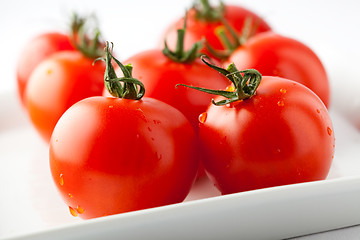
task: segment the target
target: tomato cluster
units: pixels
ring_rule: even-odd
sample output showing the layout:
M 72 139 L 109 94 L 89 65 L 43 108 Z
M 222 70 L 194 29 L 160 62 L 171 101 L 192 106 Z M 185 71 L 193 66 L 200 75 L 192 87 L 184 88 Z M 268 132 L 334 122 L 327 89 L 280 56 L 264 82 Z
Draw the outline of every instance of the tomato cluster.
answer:
M 227 194 L 263 188 L 325 179 L 331 166 L 335 145 L 334 131 L 328 111 L 329 103 L 329 85 L 325 69 L 320 60 L 310 48 L 298 41 L 273 32 L 267 22 L 253 12 L 239 6 L 221 4 L 215 7 L 203 0 L 194 5 L 183 18 L 170 25 L 163 35 L 161 47 L 137 53 L 121 62 L 113 55 L 113 44 L 101 42 L 99 30 L 85 31 L 86 19 L 74 18 L 71 34 L 46 33 L 31 41 L 21 56 L 17 73 L 20 98 L 36 129 L 49 145 L 50 168 L 55 183 L 72 214 L 84 218 L 91 218 L 177 203 L 185 199 L 196 179 L 208 176 L 222 194 Z
M 103 79 L 105 68 L 105 64 L 98 64 L 94 67 L 92 62 L 103 54 L 103 44 L 100 40 L 95 26 L 91 25 L 91 19 L 80 18 L 75 14 L 72 20 L 71 30 L 69 34 L 65 34 L 57 32 L 43 34 L 35 38 L 28 43 L 20 57 L 17 70 L 17 79 L 20 98 L 27 111 L 32 122 L 38 132 L 45 141 L 49 142 L 53 130 L 57 122 L 64 112 L 71 106 L 78 101 L 90 96 L 101 95 L 103 91 Z

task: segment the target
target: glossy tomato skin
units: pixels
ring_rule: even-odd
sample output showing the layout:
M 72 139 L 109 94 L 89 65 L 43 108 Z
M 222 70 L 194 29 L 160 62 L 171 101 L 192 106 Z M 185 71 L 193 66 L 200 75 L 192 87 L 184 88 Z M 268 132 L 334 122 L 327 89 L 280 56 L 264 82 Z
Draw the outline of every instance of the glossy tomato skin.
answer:
M 192 7 L 187 14 L 186 31 L 184 43 L 185 49 L 190 49 L 194 43 L 205 38 L 208 43 L 216 50 L 224 50 L 224 47 L 216 33 L 217 28 L 223 25 L 221 21 L 209 21 L 202 19 L 198 19 L 196 12 Z M 253 12 L 245 8 L 234 5 L 225 5 L 224 17 L 229 24 L 240 35 L 243 29 L 245 20 L 249 17 L 252 21 L 252 28 L 256 28 L 255 35 L 262 32 L 270 31 L 271 27 L 259 16 Z M 167 43 L 171 49 L 175 49 L 177 37 L 177 29 L 183 28 L 184 22 L 184 18 L 181 18 L 169 27 L 166 31 L 162 39 L 166 39 Z M 211 57 L 220 60 L 212 54 L 204 47 L 201 52 Z M 232 39 L 229 33 L 227 32 L 228 37 Z M 161 46 L 163 46 L 163 42 L 161 42 Z
M 188 120 L 176 109 L 160 101 L 145 97 L 138 101 L 117 98 L 97 97 L 92 97 L 83 100 L 72 106 L 60 119 L 53 133 L 50 144 L 50 162 L 51 172 L 56 185 L 67 205 L 74 209 L 81 209 L 79 216 L 85 219 L 171 204 L 183 201 L 189 192 L 194 180 L 198 166 L 197 151 L 194 132 Z
M 17 83 L 18 91 L 21 102 L 24 104 L 24 94 L 27 83 L 30 76 L 32 72 L 38 64 L 53 54 L 60 51 L 71 50 L 75 50 L 68 35 L 58 32 L 49 32 L 38 35 L 27 43 L 21 53 L 18 61 L 16 71 Z
M 127 59 L 124 63 L 130 63 L 133 67 L 132 76 L 138 79 L 144 84 L 146 91 L 145 96 L 157 99 L 167 103 L 180 110 L 189 120 L 196 131 L 198 130 L 198 116 L 206 110 L 211 100 L 214 96 L 209 94 L 204 94 L 185 87 L 179 86 L 176 88 L 176 84 L 183 84 L 204 87 L 211 89 L 225 89 L 228 84 L 228 80 L 216 71 L 210 68 L 203 63 L 200 58 L 190 63 L 182 63 L 174 62 L 163 54 L 160 50 L 155 49 L 141 52 Z
M 266 32 L 258 35 L 250 39 L 247 43 L 235 50 L 228 60 L 228 63 L 235 63 L 238 69 L 248 69 L 253 68 L 258 70 L 262 75 L 269 76 L 278 76 L 296 81 L 306 86 L 316 93 L 324 103 L 327 106 L 329 106 L 330 98 L 330 87 L 326 71 L 318 56 L 308 47 L 304 44 L 294 39 L 282 36 L 272 32 Z
M 334 152 L 335 142 L 333 128 L 327 109 L 320 99 L 309 89 L 296 82 L 276 77 L 268 77 L 264 76 L 255 96 L 249 99 L 226 106 L 210 106 L 206 114 L 206 120 L 200 126 L 200 139 L 205 156 L 204 161 L 205 168 L 217 188 L 224 194 L 239 192 L 263 188 L 325 179 L 330 169 Z
M 93 65 L 94 60 L 86 57 L 78 51 L 63 51 L 54 54 L 50 57 L 39 64 L 30 76 L 29 82 L 25 92 L 25 105 L 31 120 L 33 124 L 45 141 L 49 142 L 53 130 L 58 120 L 67 109 L 79 100 L 92 96 L 101 96 L 104 84 L 103 79 L 105 68 L 104 63 L 100 62 Z

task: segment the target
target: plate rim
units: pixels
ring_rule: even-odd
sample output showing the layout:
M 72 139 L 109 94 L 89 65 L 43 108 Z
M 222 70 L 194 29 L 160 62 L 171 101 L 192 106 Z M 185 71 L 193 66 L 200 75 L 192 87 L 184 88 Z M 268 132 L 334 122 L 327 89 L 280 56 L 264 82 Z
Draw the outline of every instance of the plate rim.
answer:
M 36 232 L 25 234 L 14 235 L 10 238 L 4 238 L 6 239 L 21 240 L 46 239 L 65 234 L 67 239 L 77 239 L 83 235 L 85 239 L 89 239 L 88 236 L 89 229 L 93 233 L 105 231 L 95 228 L 103 227 L 107 225 L 106 229 L 111 230 L 112 226 L 120 226 L 126 222 L 131 225 L 144 216 L 148 219 L 153 217 L 158 218 L 173 213 L 186 212 L 187 210 L 204 209 L 210 206 L 214 206 L 221 202 L 226 203 L 231 203 L 239 201 L 243 201 L 248 202 L 262 197 L 271 195 L 271 203 L 266 205 L 271 205 L 282 197 L 283 202 L 288 198 L 287 200 L 296 200 L 294 206 L 300 206 L 302 201 L 309 200 L 310 196 L 302 193 L 313 192 L 315 196 L 329 200 L 333 198 L 338 198 L 338 194 L 342 194 L 340 199 L 351 197 L 358 202 L 360 201 L 360 176 L 346 176 L 333 179 L 322 180 L 310 182 L 293 184 L 273 187 L 225 195 L 217 196 L 195 200 L 153 208 L 119 214 L 86 220 L 85 221 L 57 226 Z M 347 222 L 342 219 L 341 221 L 334 221 L 334 224 L 318 224 L 318 226 L 313 226 L 310 230 L 309 226 L 301 227 L 295 232 L 280 233 L 281 237 L 293 237 L 347 227 L 360 224 L 360 218 L 351 218 Z M 354 210 L 355 215 L 360 215 L 360 207 Z M 339 217 L 339 211 L 335 211 L 331 215 Z M 114 233 L 124 229 L 119 228 L 112 230 Z M 149 220 L 139 222 L 143 224 L 149 224 Z M 128 235 L 127 239 L 137 239 Z M 297 198 L 298 194 L 302 196 L 302 199 Z M 158 236 L 158 239 L 167 239 L 167 237 L 163 238 Z M 71 238 L 72 235 L 77 237 Z

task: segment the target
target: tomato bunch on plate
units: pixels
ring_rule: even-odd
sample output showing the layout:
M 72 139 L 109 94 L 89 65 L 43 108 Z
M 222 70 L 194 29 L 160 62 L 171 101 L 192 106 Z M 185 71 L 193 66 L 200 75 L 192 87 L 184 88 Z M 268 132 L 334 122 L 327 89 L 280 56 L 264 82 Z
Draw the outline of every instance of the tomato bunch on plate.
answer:
M 165 30 L 159 47 L 136 53 L 121 62 L 113 55 L 113 44 L 101 40 L 99 30 L 88 31 L 86 19 L 76 17 L 70 34 L 46 33 L 31 41 L 20 57 L 17 73 L 19 96 L 34 126 L 49 145 L 50 169 L 56 186 L 72 214 L 87 219 L 183 202 L 195 181 L 208 177 L 223 195 L 271 187 L 326 179 L 334 156 L 335 142 L 334 131 L 328 111 L 330 103 L 330 87 L 325 69 L 319 57 L 303 42 L 275 33 L 268 23 L 257 14 L 243 7 L 221 3 L 214 7 L 206 0 L 196 2 L 186 13 L 184 17 L 170 24 Z M 37 51 L 37 58 L 30 57 Z

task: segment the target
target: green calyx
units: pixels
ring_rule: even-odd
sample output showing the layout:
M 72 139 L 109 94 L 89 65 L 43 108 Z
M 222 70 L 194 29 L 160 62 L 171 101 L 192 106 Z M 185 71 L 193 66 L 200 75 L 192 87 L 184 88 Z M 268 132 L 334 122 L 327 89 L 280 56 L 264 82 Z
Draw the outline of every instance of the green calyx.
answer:
M 193 3 L 193 8 L 196 12 L 196 17 L 199 19 L 206 21 L 218 21 L 222 19 L 223 18 L 225 6 L 221 0 L 219 4 L 217 7 L 210 6 L 209 0 L 195 0 L 194 5 Z
M 199 50 L 201 49 L 202 45 L 200 41 L 193 44 L 193 46 L 187 51 L 184 50 L 184 41 L 186 30 L 186 24 L 187 18 L 185 14 L 184 21 L 184 25 L 182 29 L 178 29 L 177 32 L 177 40 L 176 47 L 175 51 L 171 51 L 168 46 L 166 41 L 164 41 L 164 49 L 162 50 L 163 54 L 169 58 L 173 61 L 183 63 L 189 63 L 193 61 L 200 56 Z
M 240 100 L 244 100 L 249 98 L 255 95 L 257 89 L 261 81 L 262 77 L 260 73 L 256 69 L 251 69 L 240 71 L 237 69 L 234 63 L 230 64 L 226 69 L 218 67 L 206 61 L 205 60 L 205 54 L 201 58 L 204 63 L 215 70 L 227 77 L 232 83 L 234 87 L 234 91 L 222 90 L 215 90 L 197 87 L 187 85 L 183 84 L 178 84 L 175 86 L 183 86 L 198 90 L 207 93 L 225 97 L 226 99 L 215 102 L 213 98 L 212 102 L 215 105 L 220 106 L 232 103 Z
M 89 58 L 94 59 L 104 56 L 104 42 L 100 41 L 101 34 L 97 24 L 95 16 L 85 17 L 79 17 L 75 12 L 72 17 L 70 37 L 72 42 L 76 49 L 80 51 L 84 55 Z
M 239 47 L 245 44 L 251 36 L 255 35 L 257 27 L 253 22 L 252 17 L 247 17 L 244 22 L 241 33 L 237 33 L 233 27 L 224 19 L 222 19 L 222 25 L 216 28 L 215 32 L 217 36 L 221 42 L 224 47 L 224 50 L 219 50 L 213 49 L 211 45 L 207 43 L 206 46 L 210 53 L 217 57 L 221 59 L 226 59 Z
M 221 0 L 219 6 L 215 7 L 211 6 L 208 0 L 195 0 L 193 8 L 196 12 L 196 17 L 201 20 L 209 22 L 221 22 L 222 24 L 216 28 L 215 32 L 217 36 L 221 42 L 225 50 L 219 50 L 215 49 L 207 42 L 205 43 L 206 47 L 212 55 L 220 59 L 227 59 L 232 53 L 236 49 L 241 46 L 245 44 L 250 37 L 254 36 L 258 27 L 259 22 L 254 22 L 252 17 L 245 18 L 241 32 L 239 33 L 228 23 L 224 16 L 225 6 Z
M 96 60 L 105 60 L 106 66 L 104 77 L 105 86 L 109 93 L 113 96 L 119 98 L 138 100 L 144 96 L 145 92 L 145 88 L 142 82 L 132 77 L 132 66 L 129 64 L 125 66 L 112 55 L 113 47 L 113 43 L 110 48 L 108 41 L 105 48 L 105 58 L 99 58 Z M 112 64 L 113 59 L 120 68 L 123 73 L 123 77 L 118 78 L 116 74 L 115 70 Z

